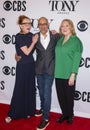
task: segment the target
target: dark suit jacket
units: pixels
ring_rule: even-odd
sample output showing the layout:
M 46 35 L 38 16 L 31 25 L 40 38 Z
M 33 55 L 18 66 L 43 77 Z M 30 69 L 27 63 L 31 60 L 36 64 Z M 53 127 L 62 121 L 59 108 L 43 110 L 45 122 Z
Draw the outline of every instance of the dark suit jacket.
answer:
M 44 48 L 40 42 L 40 33 L 38 33 L 39 37 L 39 39 L 36 45 L 36 53 L 37 57 L 36 55 L 36 61 L 35 66 L 36 74 L 42 74 L 44 72 L 48 73 L 50 75 L 54 75 L 54 71 L 55 61 L 55 47 L 57 43 L 57 41 L 59 38 L 59 34 L 53 35 L 50 31 L 50 41 L 46 50 Z

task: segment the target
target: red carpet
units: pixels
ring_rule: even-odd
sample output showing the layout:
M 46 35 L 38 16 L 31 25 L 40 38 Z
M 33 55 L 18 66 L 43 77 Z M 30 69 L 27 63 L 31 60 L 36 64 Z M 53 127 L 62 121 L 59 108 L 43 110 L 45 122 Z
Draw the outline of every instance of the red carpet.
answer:
M 36 130 L 36 128 L 38 124 L 40 121 L 41 117 L 32 117 L 29 119 L 21 119 L 13 121 L 9 124 L 6 124 L 4 120 L 7 115 L 8 109 L 9 109 L 9 105 L 1 104 L 0 105 L 0 130 Z M 59 114 L 55 113 L 52 113 L 51 111 L 50 116 L 50 121 L 51 121 L 49 125 L 46 129 L 47 130 L 90 130 L 90 119 L 77 117 L 74 117 L 74 121 L 73 124 L 68 124 L 65 122 L 61 123 L 63 124 L 56 123 L 57 118 L 58 120 Z

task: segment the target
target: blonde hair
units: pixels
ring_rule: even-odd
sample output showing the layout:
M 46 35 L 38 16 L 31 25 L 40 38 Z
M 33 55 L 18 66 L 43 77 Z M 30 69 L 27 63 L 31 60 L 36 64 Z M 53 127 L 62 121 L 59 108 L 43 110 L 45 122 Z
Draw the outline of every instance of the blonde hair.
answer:
M 29 19 L 30 21 L 30 18 L 24 15 L 20 15 L 18 18 L 17 24 L 22 24 L 23 20 L 25 19 Z
M 69 19 L 64 19 L 61 23 L 59 30 L 60 35 L 63 35 L 61 29 L 63 22 L 65 22 L 65 21 L 69 23 L 70 27 L 70 32 L 71 30 L 72 35 L 76 35 L 76 34 L 73 22 Z

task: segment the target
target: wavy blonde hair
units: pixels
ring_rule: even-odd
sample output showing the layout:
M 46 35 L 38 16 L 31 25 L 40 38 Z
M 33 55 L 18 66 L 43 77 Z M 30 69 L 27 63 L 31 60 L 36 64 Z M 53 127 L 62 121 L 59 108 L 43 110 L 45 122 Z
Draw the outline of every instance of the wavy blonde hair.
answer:
M 62 34 L 61 28 L 64 21 L 65 23 L 65 21 L 68 22 L 69 26 L 70 24 L 70 28 L 72 35 L 76 35 L 76 34 L 73 22 L 69 19 L 64 19 L 61 23 L 59 30 L 60 35 L 63 36 L 63 32 Z

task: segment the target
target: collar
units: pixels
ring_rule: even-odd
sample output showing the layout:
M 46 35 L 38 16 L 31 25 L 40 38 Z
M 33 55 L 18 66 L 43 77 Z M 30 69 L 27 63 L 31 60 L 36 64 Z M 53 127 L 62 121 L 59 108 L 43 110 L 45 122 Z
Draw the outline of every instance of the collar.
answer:
M 50 32 L 49 34 L 49 29 L 46 34 L 46 37 L 49 36 Z M 41 37 L 44 37 L 42 33 L 40 32 Z

